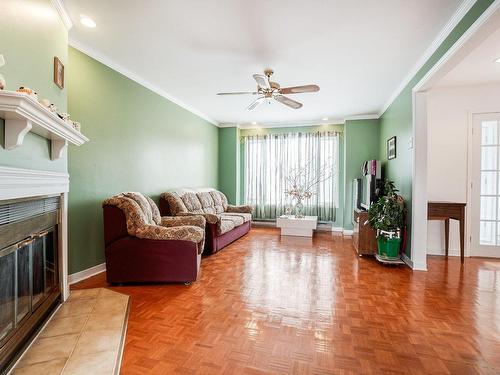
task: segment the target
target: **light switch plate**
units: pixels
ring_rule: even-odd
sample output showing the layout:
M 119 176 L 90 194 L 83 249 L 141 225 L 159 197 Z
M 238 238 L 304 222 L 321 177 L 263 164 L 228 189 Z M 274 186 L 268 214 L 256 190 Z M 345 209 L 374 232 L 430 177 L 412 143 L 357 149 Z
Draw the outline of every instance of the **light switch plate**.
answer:
M 414 144 L 413 139 L 413 137 L 410 137 L 408 140 L 408 148 L 409 150 L 413 149 Z

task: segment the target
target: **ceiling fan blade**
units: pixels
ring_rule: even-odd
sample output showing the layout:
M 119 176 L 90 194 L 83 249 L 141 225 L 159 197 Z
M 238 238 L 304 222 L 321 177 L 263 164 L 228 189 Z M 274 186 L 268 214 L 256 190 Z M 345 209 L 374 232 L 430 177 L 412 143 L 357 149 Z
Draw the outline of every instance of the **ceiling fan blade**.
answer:
M 259 87 L 266 89 L 270 89 L 271 87 L 269 83 L 268 77 L 264 75 L 258 74 L 254 74 L 253 77 L 257 83 Z
M 252 102 L 246 109 L 247 111 L 251 111 L 258 107 L 259 105 L 265 101 L 265 97 L 259 97 L 259 98 Z
M 290 94 L 303 93 L 316 92 L 320 90 L 319 86 L 315 85 L 303 85 L 305 86 L 300 86 L 283 88 L 279 91 L 283 94 Z
M 304 105 L 303 104 L 296 101 L 285 96 L 281 95 L 278 95 L 274 96 L 274 99 L 281 103 L 294 109 L 298 109 L 302 107 Z
M 259 94 L 256 92 L 224 92 L 220 93 L 217 93 L 217 95 L 246 95 L 244 94 L 254 95 Z

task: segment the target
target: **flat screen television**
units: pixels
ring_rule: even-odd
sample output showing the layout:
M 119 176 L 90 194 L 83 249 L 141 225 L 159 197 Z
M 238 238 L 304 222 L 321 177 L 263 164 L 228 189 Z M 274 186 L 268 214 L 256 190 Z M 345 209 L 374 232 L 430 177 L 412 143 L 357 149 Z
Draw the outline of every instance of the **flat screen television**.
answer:
M 363 163 L 363 179 L 362 186 L 361 203 L 361 207 L 368 210 L 376 198 L 376 194 L 378 183 L 381 178 L 381 168 L 380 161 L 376 160 L 370 160 Z

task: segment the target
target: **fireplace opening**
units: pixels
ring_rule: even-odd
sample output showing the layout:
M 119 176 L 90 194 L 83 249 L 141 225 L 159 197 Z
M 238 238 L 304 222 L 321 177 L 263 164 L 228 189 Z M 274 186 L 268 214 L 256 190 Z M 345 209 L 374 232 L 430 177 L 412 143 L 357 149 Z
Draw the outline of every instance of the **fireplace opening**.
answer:
M 60 223 L 60 196 L 51 196 L 8 201 L 0 201 L 0 373 L 6 371 L 22 352 L 24 348 L 31 340 L 61 299 L 61 290 L 59 278 L 58 228 Z

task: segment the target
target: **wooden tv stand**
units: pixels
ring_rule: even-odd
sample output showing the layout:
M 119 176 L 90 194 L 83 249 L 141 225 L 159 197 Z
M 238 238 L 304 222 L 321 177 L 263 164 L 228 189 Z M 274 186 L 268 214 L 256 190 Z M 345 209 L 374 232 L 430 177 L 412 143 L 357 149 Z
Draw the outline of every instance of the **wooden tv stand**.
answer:
M 360 209 L 354 209 L 353 245 L 359 256 L 368 255 L 375 255 L 377 251 L 376 231 L 367 223 L 368 219 L 368 212 Z

